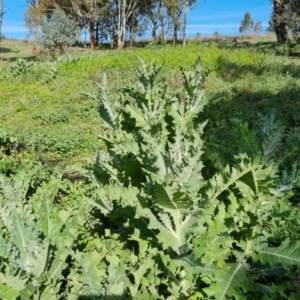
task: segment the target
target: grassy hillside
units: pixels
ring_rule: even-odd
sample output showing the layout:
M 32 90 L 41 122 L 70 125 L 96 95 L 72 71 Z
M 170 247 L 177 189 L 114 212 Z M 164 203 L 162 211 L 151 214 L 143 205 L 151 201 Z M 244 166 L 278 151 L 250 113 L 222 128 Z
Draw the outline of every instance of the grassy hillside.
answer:
M 100 129 L 96 102 L 86 94 L 97 94 L 97 84 L 106 72 L 112 91 L 116 92 L 134 79 L 134 67 L 139 64 L 137 56 L 148 62 L 153 60 L 158 65 L 163 65 L 161 80 L 176 88 L 183 83 L 178 67 L 191 68 L 199 56 L 208 74 L 204 89 L 211 97 L 210 104 L 199 119 L 210 119 L 205 133 L 224 146 L 224 150 L 228 150 L 233 138 L 229 131 L 231 119 L 238 118 L 247 121 L 252 127 L 258 112 L 267 114 L 272 107 L 277 109 L 279 117 L 288 128 L 298 127 L 300 123 L 300 100 L 298 95 L 300 88 L 300 66 L 299 59 L 275 55 L 280 49 L 271 42 L 263 42 L 255 44 L 243 43 L 236 45 L 226 41 L 215 42 L 207 40 L 200 42 L 190 42 L 186 47 L 165 45 L 165 47 L 151 42 L 146 47 L 120 51 L 100 50 L 93 51 L 77 48 L 71 49 L 68 55 L 59 58 L 53 63 L 45 57 L 32 54 L 32 45 L 21 42 L 3 41 L 1 45 L 0 58 L 0 127 L 10 132 L 26 145 L 24 154 L 37 157 L 47 161 L 56 162 L 74 157 L 78 158 L 93 153 L 94 146 L 99 144 L 96 137 Z

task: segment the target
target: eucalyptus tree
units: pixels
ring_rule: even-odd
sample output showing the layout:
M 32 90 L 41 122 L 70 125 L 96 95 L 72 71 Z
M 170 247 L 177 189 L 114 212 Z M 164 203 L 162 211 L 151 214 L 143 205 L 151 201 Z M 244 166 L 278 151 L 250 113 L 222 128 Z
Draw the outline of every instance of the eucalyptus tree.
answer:
M 24 16 L 25 26 L 28 28 L 29 32 L 35 34 L 35 40 L 39 42 L 40 36 L 40 29 L 44 22 L 46 18 L 50 18 L 52 13 L 57 10 L 64 8 L 65 12 L 70 12 L 70 5 L 69 0 L 26 0 L 27 6 L 28 4 L 28 9 L 25 11 Z
M 288 34 L 286 24 L 281 18 L 283 16 L 285 9 L 285 5 L 287 4 L 287 0 L 272 0 L 273 6 L 273 12 L 272 17 L 276 36 L 279 43 L 284 43 L 288 41 Z
M 259 21 L 255 23 L 253 29 L 254 34 L 260 34 L 258 33 L 262 32 L 262 23 L 263 22 Z
M 34 33 L 35 37 L 36 42 L 37 41 L 39 40 L 40 32 L 40 28 L 39 28 L 42 23 L 45 16 L 45 10 L 43 5 L 37 0 L 26 0 L 26 1 L 28 5 L 28 9 L 25 11 L 24 16 L 25 25 L 28 29 L 30 33 Z
M 106 6 L 106 13 L 110 23 L 111 23 L 113 34 L 112 33 L 113 39 L 117 44 L 117 48 L 120 50 L 124 48 L 125 44 L 126 36 L 126 29 L 129 20 L 133 15 L 138 13 L 139 9 L 142 4 L 140 0 L 107 0 L 108 6 Z
M 71 7 L 73 11 L 77 16 L 77 18 L 81 21 L 81 25 L 85 26 L 88 28 L 90 39 L 91 45 L 91 49 L 95 49 L 97 42 L 97 40 L 95 34 L 95 29 L 96 19 L 97 17 L 100 13 L 99 9 L 104 9 L 105 5 L 106 5 L 106 1 L 102 0 L 70 0 Z
M 148 20 L 147 11 L 144 0 L 139 0 L 138 7 L 138 9 L 134 10 L 134 11 L 129 18 L 127 22 L 127 26 L 129 30 L 129 36 L 130 34 L 129 43 L 131 48 L 136 41 L 136 39 L 137 35 L 142 36 L 144 33 L 148 28 Z
M 188 12 L 189 8 L 195 7 L 198 3 L 198 1 L 196 0 L 165 0 L 164 2 L 168 12 L 169 17 L 172 19 L 173 27 L 173 43 L 176 44 L 178 39 L 178 34 L 179 30 L 182 30 L 183 38 L 183 43 L 185 46 L 186 42 L 186 34 L 187 20 Z
M 147 19 L 147 23 L 148 27 L 151 32 L 152 36 L 152 38 L 155 42 L 158 38 L 158 36 L 157 31 L 160 26 L 159 17 L 159 8 L 161 4 L 162 0 L 145 0 L 144 3 L 143 9 L 144 9 Z
M 287 30 L 291 32 L 295 39 L 300 30 L 300 0 L 283 0 L 281 1 L 274 2 L 274 7 L 272 16 L 272 20 L 275 25 L 275 31 L 279 42 L 286 42 L 288 38 Z
M 254 22 L 249 12 L 246 12 L 244 16 L 244 18 L 241 22 L 241 24 L 239 29 L 240 33 L 242 33 L 246 34 L 250 32 L 253 28 L 254 26 Z
M 186 43 L 186 34 L 187 22 L 188 12 L 190 8 L 192 9 L 196 7 L 196 6 L 199 2 L 202 3 L 206 3 L 207 0 L 185 0 L 184 6 L 183 23 L 182 29 L 183 37 L 183 45 L 187 44 Z
M 186 0 L 165 0 L 164 2 L 165 6 L 167 9 L 168 15 L 171 21 L 172 21 L 173 31 L 173 44 L 176 44 L 178 39 L 178 31 L 180 30 L 181 22 L 181 18 L 183 14 L 183 5 L 185 4 Z
M 80 31 L 76 21 L 68 17 L 64 11 L 59 9 L 52 13 L 49 19 L 42 24 L 41 29 L 41 44 L 43 48 L 47 49 L 52 57 L 55 57 L 55 52 L 57 48 L 60 52 L 60 54 L 65 54 L 67 47 L 75 43 L 78 38 Z
M 100 14 L 100 10 L 104 8 L 107 2 L 108 1 L 102 0 L 39 0 L 40 4 L 45 8 L 47 12 L 52 12 L 60 9 L 64 11 L 68 16 L 76 19 L 79 26 L 88 28 L 90 39 L 91 45 L 91 49 L 95 49 L 97 43 L 95 35 L 95 25 L 97 16 Z M 33 3 L 37 0 L 26 0 Z

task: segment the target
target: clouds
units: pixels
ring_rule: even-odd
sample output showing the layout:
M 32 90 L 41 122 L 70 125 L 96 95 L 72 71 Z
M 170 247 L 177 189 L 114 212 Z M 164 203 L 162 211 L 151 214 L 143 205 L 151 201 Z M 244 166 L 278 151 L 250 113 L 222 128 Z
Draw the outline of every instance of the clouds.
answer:
M 5 34 L 16 33 L 26 33 L 27 31 L 27 30 L 24 26 L 22 22 L 19 22 L 5 21 L 5 18 L 2 27 L 2 32 L 5 36 Z

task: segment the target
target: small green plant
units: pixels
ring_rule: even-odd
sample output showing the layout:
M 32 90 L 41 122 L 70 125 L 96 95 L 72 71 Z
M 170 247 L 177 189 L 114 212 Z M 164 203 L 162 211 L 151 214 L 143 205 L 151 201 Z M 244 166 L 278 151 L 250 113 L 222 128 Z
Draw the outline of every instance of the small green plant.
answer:
M 56 65 L 53 62 L 49 67 L 47 74 L 48 76 L 48 81 L 50 81 L 56 79 L 58 72 Z
M 17 162 L 14 156 L 17 154 L 17 150 L 18 146 L 16 138 L 10 135 L 4 130 L 0 128 L 0 173 L 6 174 L 9 173 L 14 172 L 17 164 Z
M 19 58 L 10 68 L 10 72 L 12 76 L 17 76 L 29 73 L 32 69 L 33 67 L 33 63 L 27 61 L 21 58 Z

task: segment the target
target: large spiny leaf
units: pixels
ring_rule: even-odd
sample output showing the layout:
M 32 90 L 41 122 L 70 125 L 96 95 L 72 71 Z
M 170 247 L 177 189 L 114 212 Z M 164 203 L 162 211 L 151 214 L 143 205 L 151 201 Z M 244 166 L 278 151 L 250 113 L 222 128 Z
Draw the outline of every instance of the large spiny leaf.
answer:
M 34 230 L 34 228 L 27 226 L 26 225 L 23 220 L 18 214 L 13 214 L 12 217 L 14 221 L 14 227 L 12 231 L 11 229 L 11 234 L 12 234 L 14 238 L 14 242 L 21 254 L 26 255 L 28 254 L 29 246 L 30 246 L 29 241 L 35 240 L 37 238 L 38 234 L 36 230 Z
M 139 200 L 141 204 L 136 207 L 136 214 L 134 218 L 141 219 L 145 225 L 152 233 L 154 238 L 158 240 L 161 246 L 165 249 L 171 248 L 179 254 L 180 252 L 180 248 L 186 244 L 186 240 L 185 235 L 188 229 L 194 225 L 195 219 L 191 217 L 186 216 L 184 220 L 182 220 L 182 216 L 178 210 L 170 211 L 170 214 L 164 213 L 161 214 L 157 217 L 151 209 L 147 208 L 147 205 L 145 199 L 141 198 Z
M 268 264 L 274 267 L 279 266 L 277 265 L 282 265 L 286 267 L 293 265 L 300 265 L 300 242 L 292 243 L 288 240 L 286 240 L 282 245 L 276 248 L 272 248 L 270 247 L 263 250 L 254 256 L 255 260 L 258 260 L 265 264 Z
M 105 73 L 103 77 L 102 84 L 98 85 L 99 91 L 99 100 L 100 104 L 99 106 L 99 110 L 101 117 L 104 122 L 105 126 L 111 129 L 115 129 L 118 123 L 119 121 L 120 123 L 119 116 L 119 108 L 117 104 L 119 102 L 113 102 L 110 97 L 111 92 L 108 88 L 107 78 Z
M 263 191 L 269 193 L 272 188 L 274 188 L 273 183 L 274 176 L 274 172 L 273 168 L 265 168 L 265 166 L 261 164 L 249 161 L 246 155 L 240 155 L 240 163 L 234 167 L 227 166 L 223 171 L 216 175 L 210 180 L 211 186 L 210 191 L 209 189 L 208 194 L 210 201 L 214 201 L 219 195 L 230 187 L 234 184 L 238 187 L 241 193 L 246 195 L 251 191 L 256 195 L 259 191 Z
M 145 117 L 143 111 L 139 108 L 137 106 L 128 104 L 127 106 L 126 104 L 126 112 L 128 112 L 131 118 L 135 119 L 136 123 L 136 126 L 141 128 L 145 130 L 149 129 L 150 128 L 145 119 Z
M 250 288 L 247 283 L 248 281 L 246 270 L 248 267 L 245 263 L 240 262 L 235 264 L 226 264 L 223 268 L 223 270 L 219 270 L 219 272 L 215 272 L 216 276 L 215 283 L 210 285 L 208 288 L 204 288 L 205 293 L 210 297 L 214 297 L 214 299 L 218 300 L 222 300 L 227 299 L 227 296 L 233 296 L 235 300 L 245 300 L 245 295 L 243 292 L 247 291 Z M 240 289 L 243 288 L 243 291 Z
M 268 162 L 273 161 L 276 156 L 281 145 L 283 135 L 283 131 L 284 127 L 282 126 L 281 122 L 277 120 L 276 115 L 276 110 L 273 108 L 267 116 L 263 116 L 259 113 L 259 119 L 260 129 L 258 133 L 262 143 L 263 152 Z
M 299 171 L 295 163 L 290 170 L 287 169 L 283 170 L 281 177 L 281 178 L 278 179 L 277 184 L 277 188 L 274 193 L 276 197 L 280 197 L 284 195 L 284 193 L 286 193 L 292 190 L 293 186 L 298 182 Z
M 52 202 L 53 201 L 51 195 L 45 190 L 41 195 L 40 199 L 42 204 L 40 208 L 40 212 L 41 218 L 37 224 L 44 234 L 47 240 L 52 241 L 58 233 L 62 226 L 62 223 L 58 216 L 57 210 L 55 206 Z
M 248 173 L 254 171 L 257 167 L 257 165 L 254 165 L 250 164 L 245 166 L 246 167 L 241 169 L 239 168 L 230 168 L 228 165 L 220 174 L 216 174 L 210 181 L 211 187 L 209 191 L 208 192 L 209 200 L 212 202 L 223 192 L 225 191 L 232 185 Z
M 263 149 L 263 152 L 267 159 L 267 161 L 270 161 L 274 159 L 278 152 L 280 148 L 282 139 L 283 137 L 283 127 L 280 127 L 276 129 L 269 134 L 264 137 L 262 145 Z
M 243 123 L 239 120 L 234 119 L 233 122 L 236 127 L 238 130 L 239 136 L 239 140 L 238 138 L 237 143 L 239 147 L 241 153 L 246 153 L 249 157 L 253 157 L 259 154 L 259 145 L 257 137 L 255 132 L 248 129 L 248 125 L 247 123 Z
M 191 207 L 192 203 L 191 199 L 186 195 L 184 193 L 180 192 L 180 188 L 177 184 L 169 185 L 171 184 L 165 185 L 156 183 L 152 188 L 152 194 L 154 203 L 158 204 L 158 205 L 168 209 L 182 209 Z

